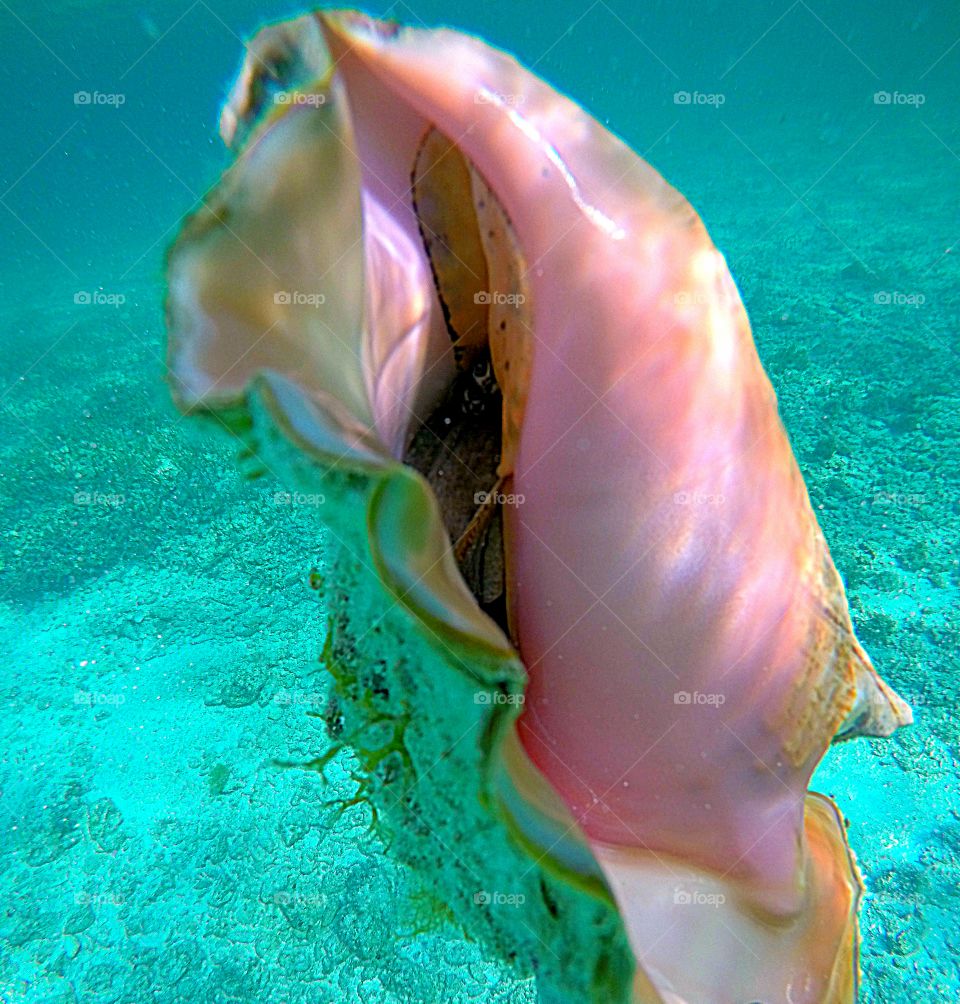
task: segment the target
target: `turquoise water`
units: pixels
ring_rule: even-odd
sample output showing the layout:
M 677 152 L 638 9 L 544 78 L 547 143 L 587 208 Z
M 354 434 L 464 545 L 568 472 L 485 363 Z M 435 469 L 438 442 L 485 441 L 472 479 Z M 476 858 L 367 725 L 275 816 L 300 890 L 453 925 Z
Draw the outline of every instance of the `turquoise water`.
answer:
M 272 758 L 309 759 L 329 744 L 320 719 L 327 684 L 317 665 L 324 632 L 324 603 L 307 579 L 325 564 L 325 533 L 308 507 L 276 505 L 277 483 L 242 479 L 234 445 L 178 418 L 163 386 L 162 256 L 179 223 L 227 162 L 214 133 L 219 102 L 238 62 L 242 37 L 289 7 L 186 1 L 180 3 L 0 3 L 5 153 L 0 169 L 0 430 L 2 708 L 0 1001 L 503 1001 L 534 1002 L 535 987 L 447 927 L 421 934 L 424 882 L 391 861 L 370 833 L 364 806 L 332 807 L 314 775 L 271 770 Z M 886 741 L 856 741 L 831 750 L 812 785 L 838 799 L 869 889 L 862 915 L 864 1000 L 938 1002 L 960 999 L 960 795 L 956 722 L 960 497 L 957 394 L 960 150 L 960 13 L 937 6 L 802 3 L 637 7 L 603 3 L 371 6 L 409 22 L 452 23 L 511 50 L 623 136 L 696 205 L 737 278 L 817 511 L 848 589 L 857 631 L 882 674 L 916 708 L 918 724 Z M 350 796 L 350 777 L 333 773 L 334 791 Z

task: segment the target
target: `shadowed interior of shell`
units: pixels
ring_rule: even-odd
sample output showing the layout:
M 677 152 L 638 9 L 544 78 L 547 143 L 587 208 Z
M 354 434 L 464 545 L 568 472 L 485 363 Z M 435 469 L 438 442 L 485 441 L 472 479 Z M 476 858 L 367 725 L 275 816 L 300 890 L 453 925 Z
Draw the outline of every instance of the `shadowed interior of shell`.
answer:
M 508 630 L 501 501 L 508 493 L 528 385 L 532 331 L 524 261 L 507 214 L 479 171 L 448 137 L 432 126 L 425 134 L 411 172 L 411 196 L 424 249 L 429 262 L 438 301 L 451 341 L 456 369 L 453 381 L 429 417 L 417 423 L 402 460 L 425 476 L 436 494 L 460 569 L 482 609 Z

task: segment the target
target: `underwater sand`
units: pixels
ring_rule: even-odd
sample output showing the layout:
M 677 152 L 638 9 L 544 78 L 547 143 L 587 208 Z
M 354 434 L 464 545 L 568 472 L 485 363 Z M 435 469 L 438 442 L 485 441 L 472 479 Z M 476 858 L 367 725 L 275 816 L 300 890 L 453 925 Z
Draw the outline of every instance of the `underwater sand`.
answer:
M 317 774 L 270 767 L 272 759 L 306 760 L 324 752 L 323 591 L 310 588 L 310 569 L 324 573 L 325 536 L 314 506 L 285 502 L 274 479 L 245 480 L 231 442 L 175 415 L 163 385 L 162 255 L 177 220 L 215 178 L 224 159 L 213 142 L 216 105 L 239 57 L 238 35 L 284 10 L 244 2 L 219 6 L 90 4 L 55 17 L 53 4 L 0 6 L 0 72 L 12 101 L 0 223 L 0 533 L 0 865 L 0 1002 L 90 1001 L 531 1002 L 534 983 L 464 940 L 430 910 L 427 879 L 405 872 L 382 851 L 364 804 L 344 807 L 355 787 L 341 758 L 325 787 Z M 957 703 L 960 488 L 957 293 L 960 282 L 960 121 L 955 113 L 960 46 L 935 63 L 960 34 L 959 16 L 852 5 L 780 8 L 750 3 L 736 13 L 600 5 L 558 5 L 549 24 L 533 5 L 378 7 L 403 19 L 470 27 L 511 48 L 627 138 L 697 206 L 738 280 L 814 504 L 848 589 L 856 630 L 883 676 L 914 706 L 918 723 L 886 741 L 861 740 L 832 749 L 811 785 L 839 802 L 869 890 L 862 912 L 864 1002 L 940 1002 L 960 999 L 960 801 Z M 73 91 L 125 92 L 123 107 L 77 108 Z M 924 92 L 922 107 L 875 105 L 874 91 Z M 723 106 L 676 106 L 676 90 L 725 94 Z M 122 304 L 74 303 L 75 294 L 100 290 L 125 297 Z

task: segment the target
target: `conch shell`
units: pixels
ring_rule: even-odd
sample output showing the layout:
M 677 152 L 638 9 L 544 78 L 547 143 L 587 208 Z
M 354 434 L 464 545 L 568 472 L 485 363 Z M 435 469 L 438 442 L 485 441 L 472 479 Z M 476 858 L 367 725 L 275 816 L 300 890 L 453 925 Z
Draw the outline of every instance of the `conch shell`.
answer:
M 842 585 L 811 506 L 730 272 L 691 205 L 642 160 L 579 107 L 500 51 L 455 31 L 403 28 L 348 12 L 323 11 L 264 29 L 255 39 L 221 118 L 221 133 L 238 157 L 171 251 L 169 266 L 170 373 L 180 408 L 214 413 L 279 455 L 294 478 L 347 475 L 365 486 L 353 510 L 326 517 L 340 539 L 365 541 L 373 574 L 454 673 L 486 688 L 482 777 L 472 779 L 489 820 L 559 884 L 606 906 L 595 935 L 572 930 L 582 901 L 564 898 L 549 920 L 578 941 L 581 961 L 538 964 L 552 999 L 787 1004 L 853 1001 L 858 979 L 857 907 L 862 888 L 840 814 L 830 799 L 807 791 L 813 769 L 835 737 L 885 736 L 912 719 L 909 708 L 877 675 L 854 634 Z M 618 968 L 613 909 L 633 950 L 629 966 Z M 339 694 L 363 720 L 355 688 Z

